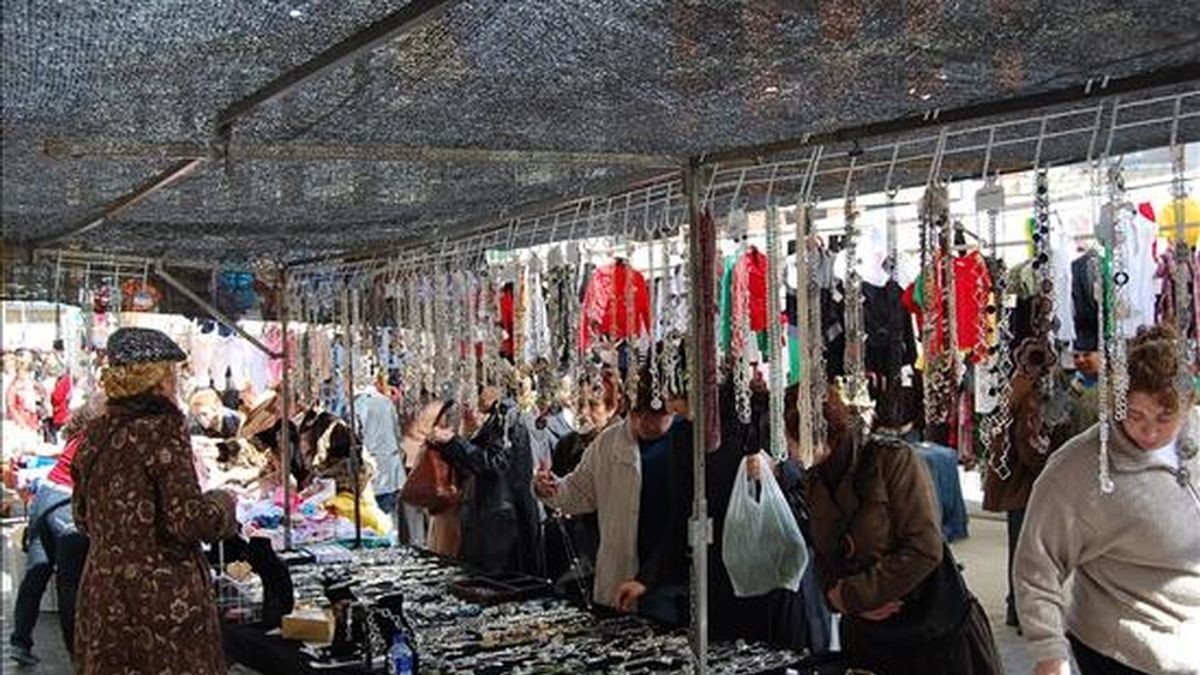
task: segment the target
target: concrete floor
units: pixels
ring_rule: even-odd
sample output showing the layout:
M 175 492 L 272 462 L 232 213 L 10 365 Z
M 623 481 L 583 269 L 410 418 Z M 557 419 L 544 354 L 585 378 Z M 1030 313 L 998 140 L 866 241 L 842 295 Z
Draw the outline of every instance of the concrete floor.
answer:
M 953 545 L 955 554 L 964 566 L 968 584 L 988 612 L 1007 675 L 1030 675 L 1033 671 L 1033 666 L 1024 643 L 1015 630 L 1004 625 L 1006 585 L 1006 557 L 1005 522 L 974 516 L 970 525 L 971 538 Z M 19 527 L 6 525 L 3 529 L 3 571 L 0 580 L 0 592 L 3 616 L 0 620 L 0 633 L 3 639 L 3 654 L 0 660 L 0 672 L 27 675 L 68 675 L 71 671 L 70 660 L 62 642 L 55 615 L 44 612 L 35 632 L 35 652 L 43 661 L 37 668 L 18 669 L 7 657 L 8 639 L 16 588 L 20 581 L 23 559 L 17 539 Z

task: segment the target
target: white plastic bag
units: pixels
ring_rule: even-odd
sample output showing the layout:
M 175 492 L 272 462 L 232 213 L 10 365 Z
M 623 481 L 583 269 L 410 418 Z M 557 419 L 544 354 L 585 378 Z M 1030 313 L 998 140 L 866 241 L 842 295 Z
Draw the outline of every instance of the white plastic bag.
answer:
M 763 595 L 775 589 L 797 591 L 808 562 L 807 547 L 791 509 L 770 468 L 768 458 L 760 453 L 759 459 L 763 467 L 759 482 L 748 478 L 746 467 L 749 456 L 741 461 L 725 518 L 722 544 L 722 556 L 737 597 L 750 597 Z M 760 484 L 762 492 L 756 497 L 755 487 Z

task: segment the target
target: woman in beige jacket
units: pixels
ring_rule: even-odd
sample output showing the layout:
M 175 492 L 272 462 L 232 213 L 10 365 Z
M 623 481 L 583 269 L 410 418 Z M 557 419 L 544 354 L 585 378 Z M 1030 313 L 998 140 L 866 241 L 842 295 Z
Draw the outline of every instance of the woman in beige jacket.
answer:
M 1015 583 L 1021 624 L 1033 650 L 1037 675 L 1070 675 L 1069 657 L 1073 655 L 1083 675 L 1117 673 L 1200 674 L 1200 494 L 1195 477 L 1200 473 L 1200 411 L 1194 408 L 1190 366 L 1179 358 L 1179 335 L 1171 328 L 1157 327 L 1142 332 L 1130 345 L 1128 411 L 1123 421 L 1110 423 L 1108 457 L 1100 454 L 1100 425 L 1078 436 L 1053 455 L 1034 487 L 1016 556 Z M 1101 475 L 1105 464 L 1112 491 L 1104 490 Z M 1186 377 L 1189 387 L 1179 386 Z

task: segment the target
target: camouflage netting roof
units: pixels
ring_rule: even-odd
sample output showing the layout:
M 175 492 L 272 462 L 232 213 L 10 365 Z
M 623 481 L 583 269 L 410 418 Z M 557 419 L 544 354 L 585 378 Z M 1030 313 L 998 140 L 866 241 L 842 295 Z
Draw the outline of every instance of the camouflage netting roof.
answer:
M 458 236 L 474 225 L 531 203 L 614 190 L 632 181 L 661 175 L 686 156 L 1072 86 L 1105 76 L 1117 78 L 1200 62 L 1200 16 L 1191 0 L 949 2 L 918 0 L 891 3 L 746 1 L 546 0 L 538 2 L 466 0 L 424 26 L 257 110 L 234 126 L 226 161 L 218 159 L 74 242 L 99 250 L 218 262 L 265 254 L 291 259 L 423 237 Z M 59 233 L 190 153 L 216 151 L 214 123 L 221 110 L 337 42 L 405 5 L 394 1 L 167 2 L 147 1 L 40 3 L 3 0 L 3 225 L 8 242 Z M 567 158 L 454 154 L 428 148 L 601 153 Z M 1081 157 L 1079 142 L 1046 143 L 1045 159 Z M 1160 131 L 1121 138 L 1117 147 L 1163 144 Z M 1193 141 L 1200 133 L 1191 119 L 1180 134 Z

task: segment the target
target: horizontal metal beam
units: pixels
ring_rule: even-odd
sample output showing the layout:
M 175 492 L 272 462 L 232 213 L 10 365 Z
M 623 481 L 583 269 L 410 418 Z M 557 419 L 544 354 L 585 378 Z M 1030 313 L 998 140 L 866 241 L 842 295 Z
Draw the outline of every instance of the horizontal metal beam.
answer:
M 348 62 L 358 54 L 372 49 L 425 25 L 462 0 L 412 0 L 403 7 L 339 42 L 297 67 L 280 75 L 250 95 L 231 104 L 218 115 L 216 124 L 218 136 L 225 136 L 235 122 L 248 115 L 261 106 L 290 92 L 308 81 L 321 76 Z
M 920 115 L 909 115 L 891 120 L 846 128 L 763 144 L 702 154 L 699 159 L 709 164 L 719 164 L 723 170 L 735 166 L 758 164 L 775 155 L 793 152 L 816 146 L 852 142 L 874 137 L 896 135 L 928 128 L 939 128 L 951 124 L 1020 113 L 1092 99 L 1100 99 L 1155 88 L 1200 81 L 1200 61 L 1122 78 L 1103 78 L 1098 84 L 1095 77 L 1087 84 L 1030 95 L 968 105 L 959 108 L 929 110 Z
M 65 239 L 73 238 L 86 233 L 104 224 L 137 205 L 151 196 L 188 175 L 204 164 L 206 160 L 202 158 L 192 158 L 180 161 L 135 188 L 131 191 L 109 202 L 99 210 L 74 224 L 54 233 L 37 238 L 29 242 L 32 246 L 43 247 Z
M 586 152 L 519 149 L 511 150 L 378 144 L 369 145 L 317 143 L 232 143 L 224 150 L 195 143 L 180 142 L 158 143 L 109 138 L 73 138 L 51 137 L 43 141 L 44 153 L 55 159 L 98 158 L 107 159 L 228 159 L 236 161 L 318 162 L 323 161 L 390 162 L 408 162 L 462 164 L 537 164 L 591 166 L 622 166 L 659 169 L 678 166 L 681 160 L 673 156 L 626 153 Z
M 581 196 L 567 198 L 557 197 L 527 204 L 454 227 L 454 231 L 449 233 L 427 233 L 397 241 L 386 247 L 375 247 L 294 261 L 288 264 L 289 271 L 317 266 L 325 262 L 334 266 L 378 259 L 405 252 L 445 240 L 453 241 L 466 239 L 504 228 L 514 221 L 570 209 L 599 195 L 621 194 L 657 184 L 678 179 L 681 171 L 677 170 L 633 181 L 626 178 L 621 178 L 604 181 L 596 187 L 595 191 Z

